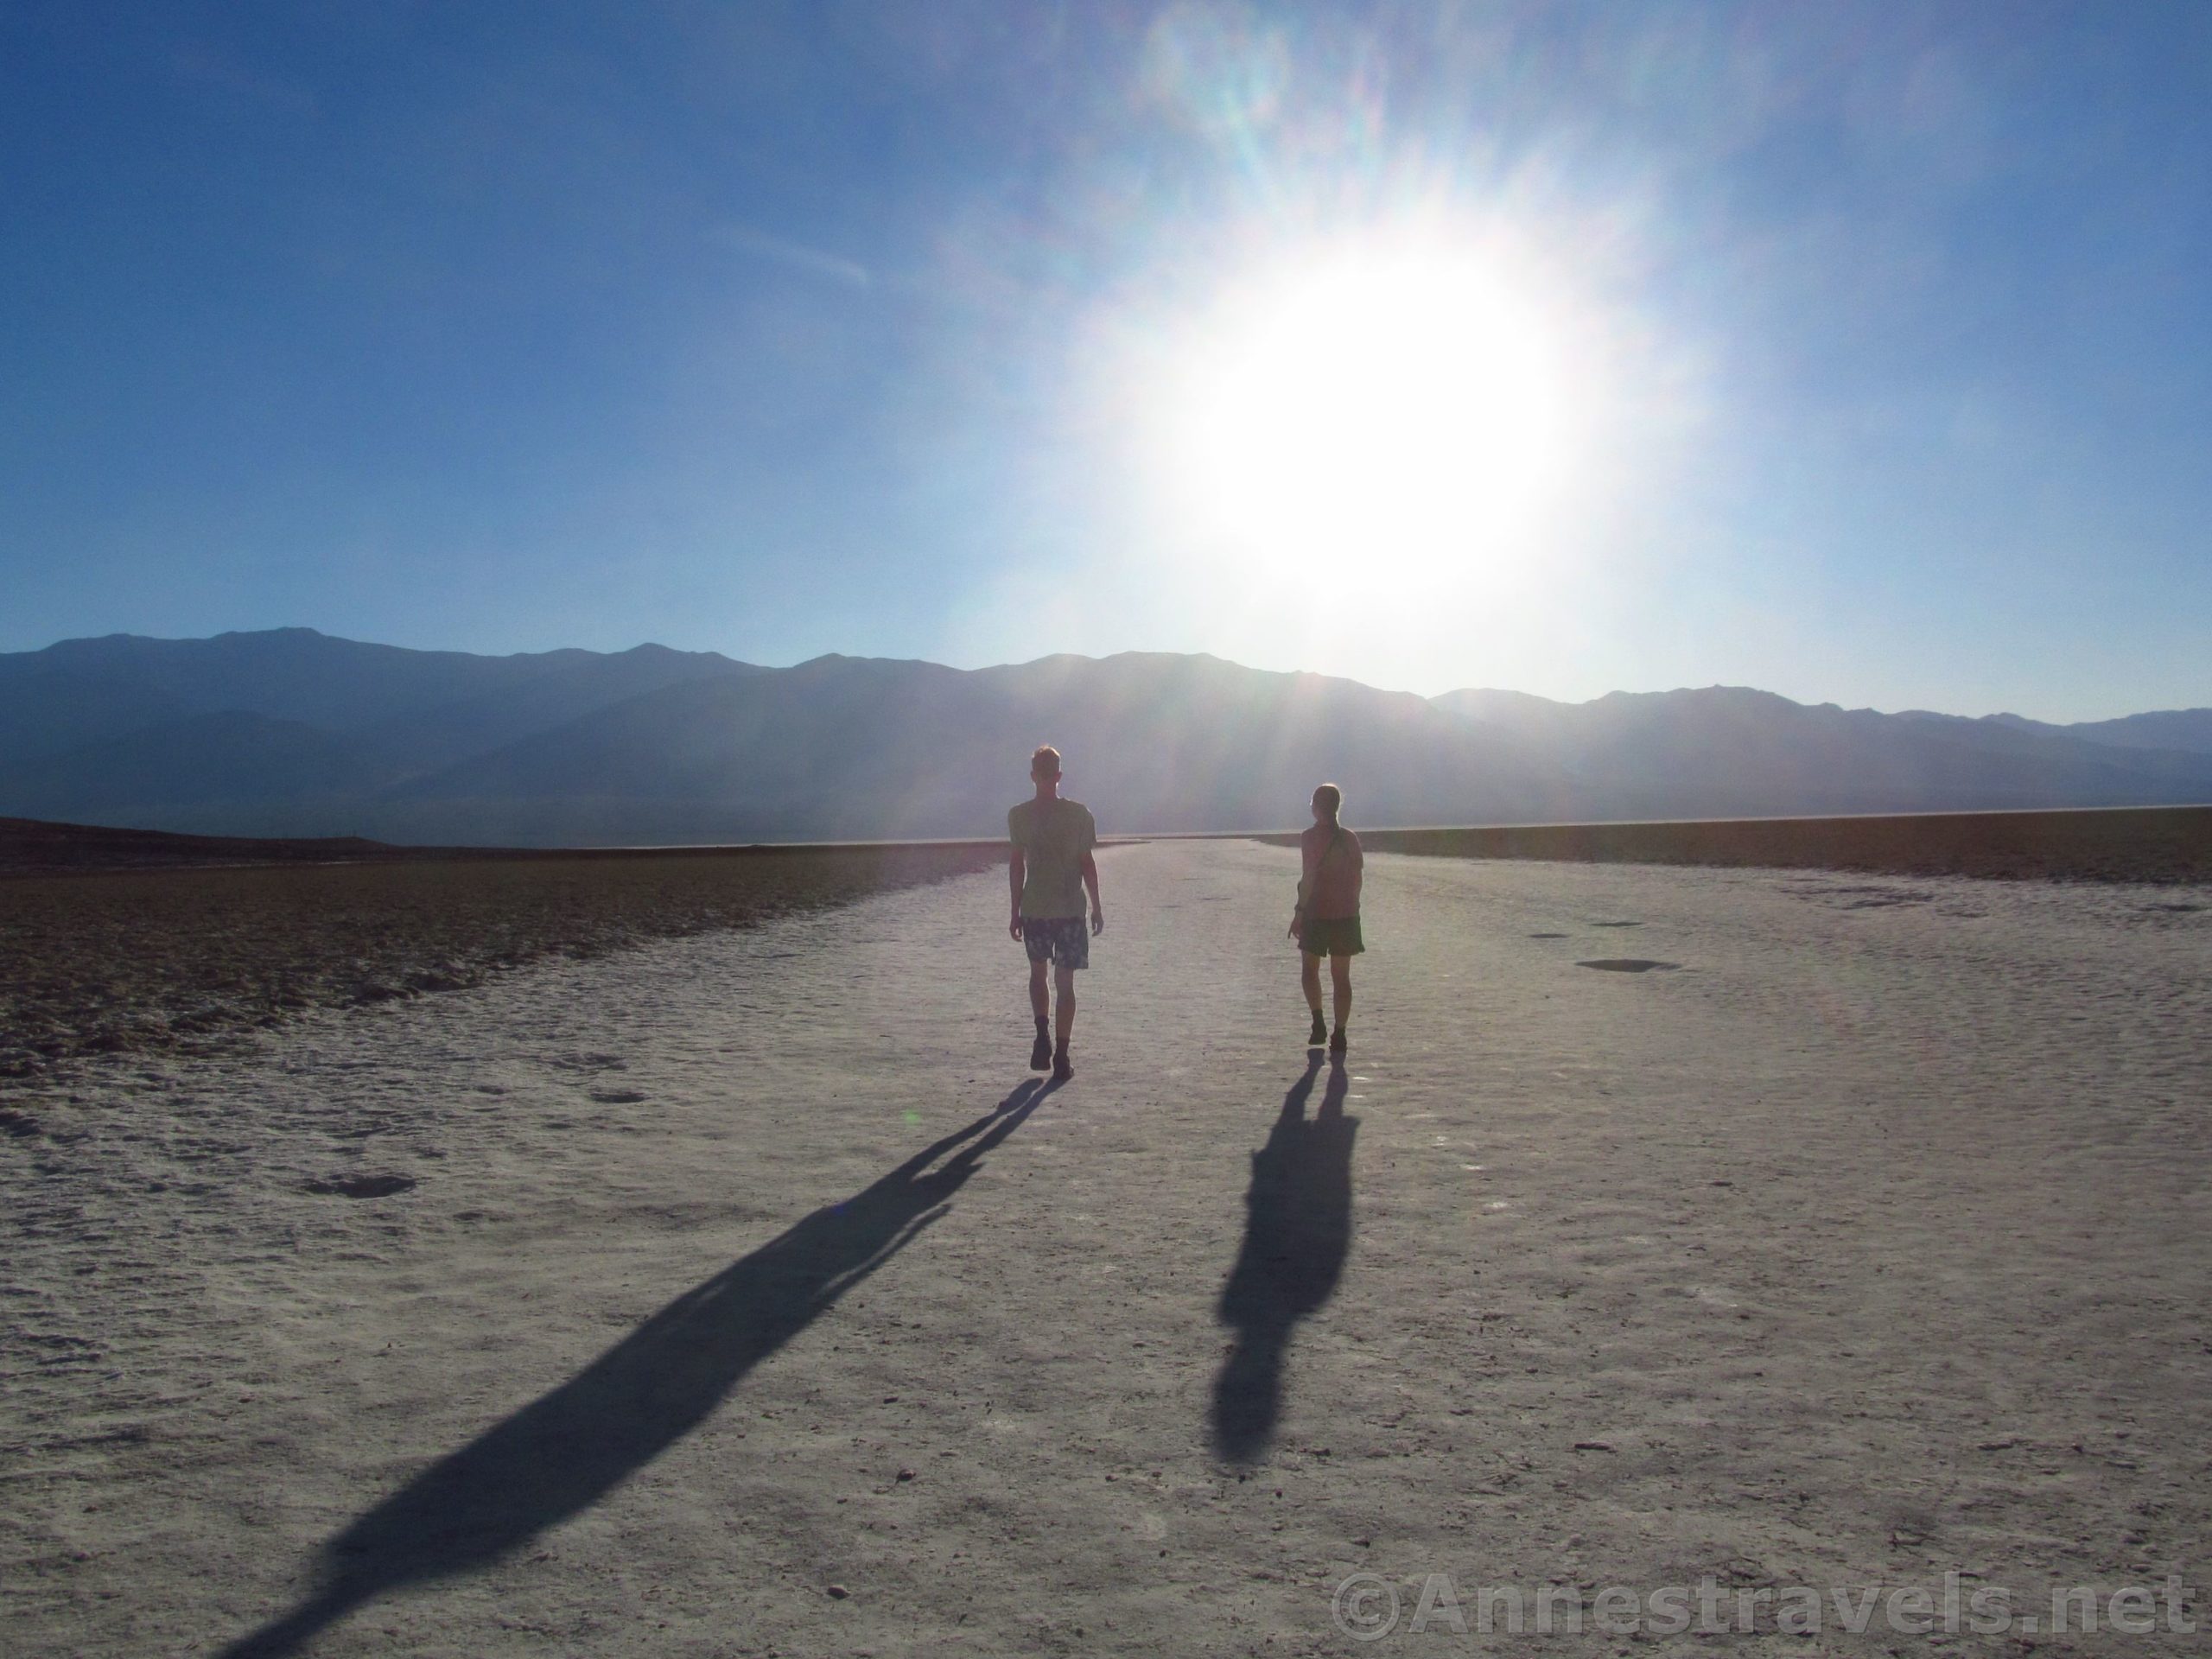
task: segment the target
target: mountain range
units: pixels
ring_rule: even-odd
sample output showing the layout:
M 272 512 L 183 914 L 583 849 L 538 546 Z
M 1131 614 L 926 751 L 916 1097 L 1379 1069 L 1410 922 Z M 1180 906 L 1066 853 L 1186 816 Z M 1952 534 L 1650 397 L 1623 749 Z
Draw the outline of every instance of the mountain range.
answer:
M 399 842 L 538 846 L 949 836 L 995 833 L 1024 784 L 1030 748 L 1052 741 L 1066 753 L 1069 792 L 1089 802 L 1109 833 L 1239 830 L 1298 824 L 1313 784 L 1332 778 L 1347 791 L 1347 821 L 1372 826 L 1738 817 L 2212 802 L 2212 709 L 2159 712 L 2079 725 L 1803 705 L 1765 691 L 1720 686 L 1558 702 L 1515 691 L 1468 690 L 1427 699 L 1323 676 L 1256 671 L 1207 656 L 1136 652 L 962 671 L 928 663 L 828 656 L 779 670 L 650 645 L 615 654 L 573 650 L 501 657 L 404 649 L 283 629 L 181 641 L 118 635 L 0 655 L 0 815 L 234 836 L 359 835 Z

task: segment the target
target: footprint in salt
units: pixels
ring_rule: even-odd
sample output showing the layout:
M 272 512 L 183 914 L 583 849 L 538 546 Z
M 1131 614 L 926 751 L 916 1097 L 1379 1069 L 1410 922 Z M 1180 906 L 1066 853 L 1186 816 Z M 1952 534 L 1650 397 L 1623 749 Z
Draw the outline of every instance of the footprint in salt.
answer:
M 1648 959 L 1624 958 L 1621 959 L 1598 959 L 1578 962 L 1577 965 L 1586 969 L 1627 973 L 1641 973 L 1656 970 L 1669 971 L 1679 969 L 1681 963 Z

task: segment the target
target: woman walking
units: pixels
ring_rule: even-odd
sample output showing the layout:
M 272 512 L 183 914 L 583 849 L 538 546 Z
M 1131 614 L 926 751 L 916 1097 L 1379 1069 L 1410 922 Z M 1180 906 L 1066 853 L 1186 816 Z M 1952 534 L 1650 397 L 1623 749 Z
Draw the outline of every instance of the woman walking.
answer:
M 1303 990 L 1313 1017 L 1307 1046 L 1317 1048 L 1325 1041 L 1332 1054 L 1343 1055 L 1347 1050 L 1346 1025 L 1351 1005 L 1351 957 L 1363 951 L 1358 910 L 1364 860 L 1357 836 L 1340 823 L 1342 791 L 1326 782 L 1315 790 L 1311 801 L 1314 824 L 1301 834 L 1302 874 L 1289 933 L 1300 945 Z M 1329 960 L 1333 995 L 1333 1032 L 1325 1026 L 1319 976 L 1322 957 Z

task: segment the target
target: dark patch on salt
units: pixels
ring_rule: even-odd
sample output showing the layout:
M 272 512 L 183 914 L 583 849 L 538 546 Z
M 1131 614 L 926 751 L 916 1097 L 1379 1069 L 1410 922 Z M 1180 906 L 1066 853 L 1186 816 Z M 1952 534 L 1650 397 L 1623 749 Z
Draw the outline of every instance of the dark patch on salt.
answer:
M 416 1178 L 398 1174 L 385 1173 L 340 1176 L 323 1180 L 311 1179 L 303 1184 L 308 1193 L 323 1196 L 340 1196 L 354 1198 L 372 1198 L 389 1196 L 411 1189 L 418 1184 Z

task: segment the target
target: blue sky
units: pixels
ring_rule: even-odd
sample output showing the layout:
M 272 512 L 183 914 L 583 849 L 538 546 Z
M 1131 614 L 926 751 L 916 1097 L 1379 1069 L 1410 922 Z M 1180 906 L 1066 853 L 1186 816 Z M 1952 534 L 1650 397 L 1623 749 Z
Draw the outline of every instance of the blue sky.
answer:
M 497 652 L 657 641 L 778 664 L 832 650 L 980 664 L 1063 651 L 1196 650 L 1420 690 L 1499 684 L 1565 698 L 1722 681 L 1815 701 L 2084 719 L 2212 699 L 2212 7 L 1840 4 L 1160 6 L 1105 3 L 142 5 L 20 0 L 0 20 L 0 650 L 116 630 L 176 636 L 293 624 L 400 644 Z M 1324 251 L 1389 245 L 1415 217 L 1495 264 L 1580 365 L 1553 387 L 1577 430 L 1542 515 L 1507 531 L 1446 526 L 1417 558 L 1336 520 L 1294 545 L 1194 521 L 1176 422 L 1214 342 Z

